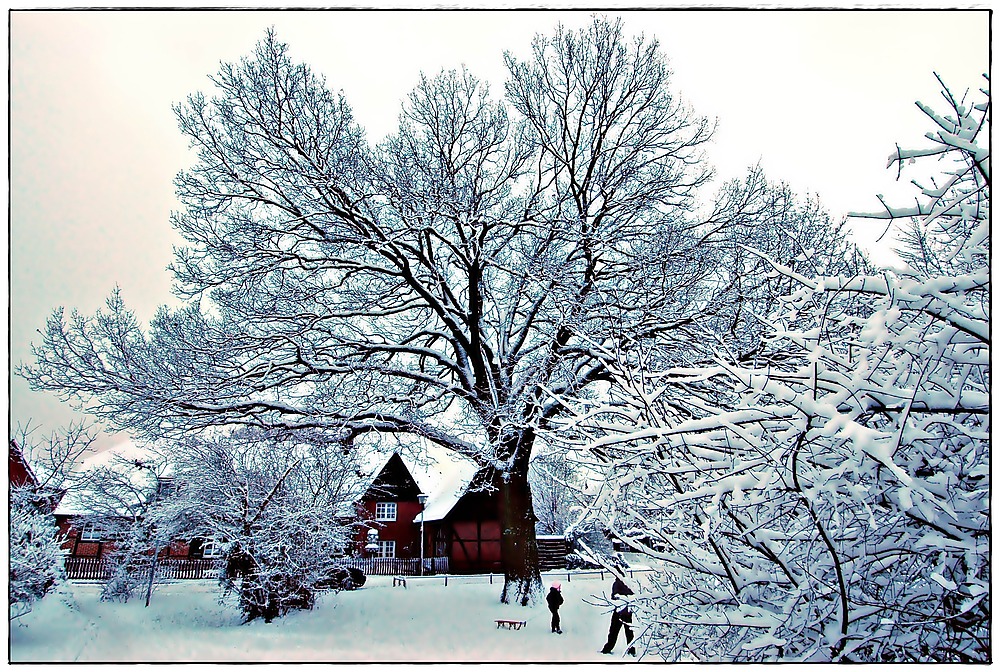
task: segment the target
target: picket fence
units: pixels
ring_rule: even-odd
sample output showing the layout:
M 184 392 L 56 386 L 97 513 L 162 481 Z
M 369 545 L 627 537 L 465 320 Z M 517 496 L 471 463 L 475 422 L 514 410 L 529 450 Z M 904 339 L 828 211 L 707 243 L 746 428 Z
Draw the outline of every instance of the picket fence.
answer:
M 221 566 L 221 561 L 212 559 L 196 559 L 173 558 L 160 560 L 157 564 L 157 578 L 170 580 L 215 578 Z M 420 574 L 420 559 L 390 558 L 345 558 L 342 564 L 359 569 L 367 575 L 391 575 L 416 576 Z M 78 558 L 70 557 L 65 559 L 65 571 L 67 579 L 78 580 L 104 580 L 110 575 L 111 567 L 106 560 L 94 558 Z M 445 557 L 425 559 L 425 574 L 448 572 L 448 559 Z
M 420 561 L 417 557 L 413 559 L 405 558 L 344 558 L 344 565 L 359 569 L 368 575 L 416 576 L 420 574 Z M 425 558 L 425 574 L 434 574 L 448 571 L 448 557 L 443 557 Z
M 177 579 L 199 579 L 214 578 L 221 566 L 220 561 L 211 559 L 183 559 L 174 558 L 159 560 L 157 564 L 157 578 L 170 580 Z M 69 558 L 65 559 L 65 568 L 66 578 L 76 580 L 102 580 L 108 578 L 112 567 L 106 560 L 94 558 Z

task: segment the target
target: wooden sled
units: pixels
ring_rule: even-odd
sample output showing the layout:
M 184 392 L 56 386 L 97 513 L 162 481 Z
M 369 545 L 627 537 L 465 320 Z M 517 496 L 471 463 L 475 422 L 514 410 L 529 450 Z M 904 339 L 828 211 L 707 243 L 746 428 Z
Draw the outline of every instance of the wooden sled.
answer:
M 501 619 L 496 620 L 498 630 L 499 628 L 504 627 L 509 630 L 511 629 L 518 630 L 526 625 L 526 621 L 507 620 Z

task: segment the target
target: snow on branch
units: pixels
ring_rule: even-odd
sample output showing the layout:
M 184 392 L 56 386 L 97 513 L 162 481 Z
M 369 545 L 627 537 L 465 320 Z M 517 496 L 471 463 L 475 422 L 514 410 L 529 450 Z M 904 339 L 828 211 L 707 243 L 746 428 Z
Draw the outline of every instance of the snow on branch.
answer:
M 927 114 L 940 130 L 927 136 L 938 143 L 936 151 L 896 152 L 895 161 L 948 155 L 940 188 L 920 190 L 917 210 L 888 210 L 880 215 L 894 220 L 914 216 L 900 254 L 909 266 L 893 272 L 828 275 L 802 272 L 749 245 L 740 246 L 787 283 L 772 312 L 761 316 L 767 327 L 751 357 L 733 358 L 720 346 L 712 361 L 694 366 L 669 366 L 668 343 L 646 342 L 644 354 L 607 349 L 609 387 L 602 396 L 559 396 L 572 411 L 547 439 L 578 446 L 595 483 L 587 518 L 614 537 L 664 563 L 664 571 L 634 600 L 640 621 L 648 625 L 646 646 L 672 660 L 683 651 L 701 660 L 982 661 L 989 658 L 990 301 L 988 148 L 979 134 L 988 124 L 988 104 L 961 104 L 945 89 L 952 115 Z

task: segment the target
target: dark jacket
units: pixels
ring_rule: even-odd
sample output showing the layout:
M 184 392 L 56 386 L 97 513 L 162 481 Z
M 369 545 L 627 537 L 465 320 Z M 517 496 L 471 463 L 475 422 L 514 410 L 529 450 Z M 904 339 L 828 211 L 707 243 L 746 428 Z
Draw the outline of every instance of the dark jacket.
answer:
M 564 601 L 564 600 L 560 592 L 556 588 L 551 588 L 546 598 L 550 611 L 556 611 Z
M 626 585 L 622 579 L 616 578 L 613 584 L 611 596 L 613 600 L 619 596 L 628 596 L 634 594 L 631 588 Z
M 616 578 L 613 584 L 611 598 L 613 600 L 623 596 L 629 596 L 634 594 L 633 590 L 620 578 Z M 631 622 L 631 612 L 627 604 L 619 607 L 615 610 L 614 615 L 626 622 Z

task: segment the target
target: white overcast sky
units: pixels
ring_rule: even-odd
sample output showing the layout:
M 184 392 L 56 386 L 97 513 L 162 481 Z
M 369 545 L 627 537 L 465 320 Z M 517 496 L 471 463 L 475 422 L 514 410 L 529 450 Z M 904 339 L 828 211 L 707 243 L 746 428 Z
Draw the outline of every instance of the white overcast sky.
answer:
M 220 62 L 247 56 L 271 25 L 294 56 L 326 76 L 329 87 L 343 90 L 373 142 L 393 130 L 400 102 L 421 73 L 465 65 L 502 95 L 504 49 L 525 56 L 535 32 L 550 32 L 559 21 L 571 27 L 587 24 L 594 10 L 563 11 L 15 11 L 10 14 L 10 163 L 9 278 L 11 363 L 26 362 L 49 313 L 58 306 L 93 314 L 116 284 L 144 323 L 162 303 L 172 302 L 167 266 L 177 239 L 167 219 L 175 204 L 171 178 L 192 161 L 177 127 L 170 107 L 195 91 L 207 91 Z M 816 193 L 835 216 L 878 209 L 877 193 L 908 195 L 885 164 L 896 143 L 918 147 L 928 126 L 913 101 L 939 102 L 935 71 L 956 91 L 981 87 L 989 67 L 989 18 L 986 11 L 772 11 L 645 10 L 601 13 L 622 16 L 626 31 L 656 36 L 670 61 L 675 89 L 700 114 L 719 119 L 719 128 L 709 156 L 722 178 L 735 177 L 760 160 L 770 179 L 788 181 L 797 191 Z M 46 434 L 75 417 L 53 396 L 37 393 L 11 375 L 9 418 L 13 426 L 30 420 Z M 861 225 L 858 241 L 871 248 L 874 234 Z

